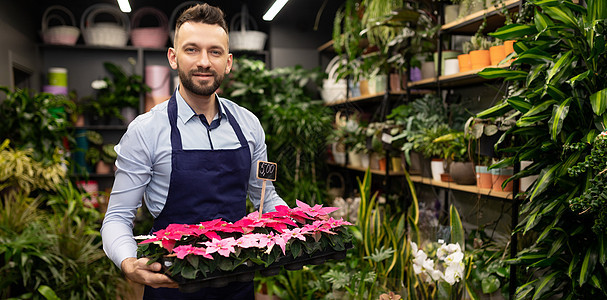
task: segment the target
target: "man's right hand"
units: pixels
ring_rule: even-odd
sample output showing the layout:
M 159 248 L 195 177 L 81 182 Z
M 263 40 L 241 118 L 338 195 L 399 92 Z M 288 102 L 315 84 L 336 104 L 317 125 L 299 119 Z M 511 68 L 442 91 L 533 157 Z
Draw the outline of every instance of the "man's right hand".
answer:
M 170 288 L 178 288 L 178 284 L 167 276 L 158 272 L 161 270 L 161 264 L 157 262 L 148 265 L 149 258 L 141 258 L 139 259 L 133 257 L 122 260 L 121 268 L 127 278 L 135 282 L 140 283 L 155 288 L 163 287 Z

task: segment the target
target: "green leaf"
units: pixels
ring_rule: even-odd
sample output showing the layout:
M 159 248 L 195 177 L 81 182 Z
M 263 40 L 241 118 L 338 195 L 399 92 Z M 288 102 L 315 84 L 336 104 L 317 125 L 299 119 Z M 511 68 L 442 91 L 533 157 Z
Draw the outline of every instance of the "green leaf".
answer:
M 515 96 L 510 98 L 506 100 L 510 106 L 519 111 L 523 113 L 523 114 L 527 112 L 532 108 L 532 104 L 526 101 L 523 97 Z
M 557 170 L 561 167 L 562 163 L 560 162 L 548 168 L 542 170 L 536 182 L 535 189 L 531 193 L 529 198 L 531 202 L 548 187 L 553 185 L 553 177 Z
M 534 17 L 535 23 L 535 27 L 538 32 L 541 32 L 546 30 L 553 25 L 554 25 L 554 22 L 544 14 L 540 13 L 538 9 L 535 9 L 534 15 L 536 16 Z
M 535 65 L 536 64 L 547 64 L 552 62 L 552 57 L 550 54 L 538 47 L 529 49 L 519 54 L 517 59 L 517 63 L 527 63 Z
M 528 73 L 523 71 L 513 70 L 509 70 L 501 68 L 486 68 L 476 74 L 480 76 L 488 79 L 503 78 L 506 80 L 523 80 L 527 77 Z
M 300 256 L 302 249 L 301 244 L 296 242 L 292 243 L 290 246 L 291 253 L 292 251 L 293 258 L 296 258 Z
M 555 86 L 550 84 L 546 84 L 545 86 L 546 90 L 545 90 L 547 94 L 551 96 L 554 99 L 560 102 L 561 101 L 563 101 L 569 97 L 568 95 L 560 90 Z
M 462 223 L 458 212 L 455 206 L 451 205 L 450 210 L 450 214 L 451 236 L 451 243 L 459 243 L 463 252 L 465 249 L 465 235 Z
M 184 267 L 181 272 L 182 277 L 186 278 L 187 279 L 195 279 L 199 270 L 198 268 L 194 268 L 190 266 L 184 266 Z
M 548 122 L 550 130 L 550 134 L 553 141 L 557 141 L 557 138 L 562 129 L 563 123 L 569 111 L 569 104 L 572 98 L 570 98 L 558 105 L 554 105 L 551 119 Z
M 599 262 L 602 264 L 600 265 L 604 265 L 607 260 L 607 252 L 605 240 L 605 234 L 600 234 L 598 239 L 599 243 L 598 242 L 599 252 Z
M 552 105 L 558 102 L 554 100 L 548 100 L 541 103 L 534 105 L 533 106 L 529 111 L 522 116 L 523 117 L 528 117 L 533 116 L 545 111 L 546 110 Z
M 569 78 L 569 73 L 567 70 L 572 68 L 574 66 L 574 62 L 576 58 L 573 53 L 573 49 L 563 54 L 549 70 L 547 74 L 548 78 L 547 77 L 548 84 L 555 85 L 559 84 L 560 79 L 564 77 Z
M 562 22 L 569 27 L 577 29 L 578 27 L 577 21 L 577 17 L 567 8 L 563 6 L 542 6 L 543 11 L 554 20 L 557 20 Z
M 503 40 L 519 39 L 527 35 L 533 35 L 537 33 L 537 29 L 534 26 L 521 24 L 509 24 L 504 26 L 503 26 L 493 33 L 489 33 L 489 35 Z
M 549 292 L 551 287 L 554 285 L 555 281 L 554 277 L 560 273 L 561 272 L 554 272 L 546 276 L 544 274 L 543 279 L 540 283 L 536 288 L 536 292 L 534 294 L 532 299 L 540 299 L 544 293 Z
M 511 110 L 511 108 L 508 103 L 509 102 L 503 102 L 501 103 L 496 105 L 481 112 L 476 115 L 477 118 L 485 119 L 486 118 L 490 118 L 496 116 L 500 116 Z
M 41 285 L 37 290 L 41 295 L 45 297 L 45 299 L 50 300 L 61 300 L 56 294 L 53 289 L 46 285 Z
M 498 290 L 500 286 L 500 282 L 496 275 L 490 275 L 482 279 L 481 284 L 482 289 L 483 293 L 488 294 L 490 294 Z
M 593 110 L 596 115 L 602 115 L 607 107 L 607 88 L 605 88 L 595 93 L 590 96 L 590 100 L 592 107 Z
M 579 281 L 579 286 L 583 286 L 584 283 L 589 279 L 593 272 L 596 265 L 597 257 L 597 253 L 596 253 L 594 248 L 592 247 L 587 249 L 586 253 L 583 260 L 580 272 Z

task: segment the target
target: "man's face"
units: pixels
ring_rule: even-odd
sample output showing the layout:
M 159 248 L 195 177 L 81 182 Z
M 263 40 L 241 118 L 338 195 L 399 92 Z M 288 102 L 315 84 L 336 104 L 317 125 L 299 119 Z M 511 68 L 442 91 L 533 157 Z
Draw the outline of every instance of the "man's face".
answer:
M 183 88 L 197 95 L 204 96 L 210 96 L 218 89 L 226 74 L 230 71 L 232 64 L 232 56 L 228 51 L 228 35 L 220 26 L 207 24 L 196 22 L 186 22 L 179 29 L 175 39 L 175 49 L 169 49 L 168 56 L 171 67 L 177 70 Z

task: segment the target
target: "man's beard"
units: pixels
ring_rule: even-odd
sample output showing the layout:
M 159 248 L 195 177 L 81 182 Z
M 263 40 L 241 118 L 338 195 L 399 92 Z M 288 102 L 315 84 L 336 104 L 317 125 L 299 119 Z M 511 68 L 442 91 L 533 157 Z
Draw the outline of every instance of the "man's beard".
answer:
M 222 82 L 224 78 L 223 74 L 219 74 L 213 70 L 209 69 L 205 70 L 203 69 L 199 69 L 194 71 L 190 71 L 187 75 L 183 70 L 178 67 L 178 74 L 180 81 L 184 88 L 197 95 L 202 96 L 211 96 L 218 89 Z M 210 85 L 205 85 L 195 84 L 192 78 L 194 77 L 194 73 L 202 73 L 210 73 L 213 75 L 213 79 Z

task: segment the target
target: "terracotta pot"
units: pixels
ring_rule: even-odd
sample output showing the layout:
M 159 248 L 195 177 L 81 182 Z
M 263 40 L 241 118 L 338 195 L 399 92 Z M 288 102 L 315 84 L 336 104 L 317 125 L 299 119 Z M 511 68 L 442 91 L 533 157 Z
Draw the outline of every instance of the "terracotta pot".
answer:
M 511 168 L 502 168 L 498 169 L 495 169 L 491 170 L 493 186 L 492 188 L 494 191 L 498 191 L 509 192 L 513 191 L 513 183 L 511 180 L 503 189 L 502 186 L 503 182 L 505 181 L 513 175 L 513 169 Z
M 386 171 L 386 158 L 384 157 L 380 158 L 378 160 L 379 167 L 379 170 L 384 171 Z
M 491 189 L 492 187 L 492 176 L 491 171 L 487 170 L 487 166 L 475 166 L 476 179 L 476 183 L 478 188 L 487 189 Z
M 361 80 L 360 79 L 359 86 L 361 96 L 368 95 L 370 94 L 369 83 L 369 81 L 365 79 Z
M 440 175 L 441 178 L 440 178 L 442 182 L 454 182 L 454 181 L 450 174 L 448 173 L 443 173 L 441 174 Z
M 476 182 L 476 177 L 474 171 L 474 166 L 472 162 L 452 162 L 450 165 L 449 173 L 454 181 L 456 183 L 462 185 L 474 185 Z
M 506 56 L 513 52 L 514 52 L 513 45 L 516 41 L 514 40 L 506 40 L 508 41 L 504 41 L 504 52 Z
M 489 50 L 472 50 L 474 51 L 470 51 L 470 54 L 471 66 L 473 70 L 481 69 L 490 65 L 491 63 Z
M 489 51 L 490 53 L 490 59 L 491 65 L 497 65 L 506 57 L 505 52 L 505 46 L 503 45 L 497 45 L 499 46 L 494 46 L 490 47 Z
M 458 55 L 459 70 L 460 72 L 464 72 L 472 70 L 470 58 L 470 54 L 460 54 L 462 55 Z
M 401 78 L 401 74 L 397 73 L 391 73 L 390 76 L 389 82 L 390 86 L 390 90 L 393 92 L 398 92 L 402 90 L 401 84 L 402 82 Z

